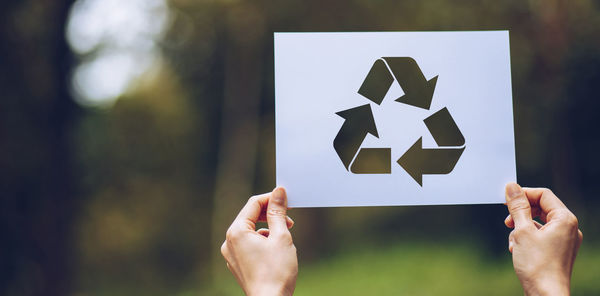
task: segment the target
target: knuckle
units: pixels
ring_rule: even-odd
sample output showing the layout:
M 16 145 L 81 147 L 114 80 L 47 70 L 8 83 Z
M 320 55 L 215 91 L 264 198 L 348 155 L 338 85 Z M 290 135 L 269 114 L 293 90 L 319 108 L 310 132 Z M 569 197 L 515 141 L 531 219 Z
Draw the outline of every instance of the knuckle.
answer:
M 227 243 L 228 242 L 224 242 L 221 246 L 220 250 L 222 255 L 222 256 L 226 258 L 228 254 Z
M 226 242 L 230 242 L 234 241 L 237 237 L 237 231 L 230 227 L 227 231 L 226 234 Z
M 268 215 L 266 216 L 277 217 L 286 216 L 286 211 L 278 209 L 274 209 L 270 208 L 272 209 L 268 209 L 266 213 Z
M 529 203 L 522 199 L 518 199 L 508 204 L 508 206 L 511 212 L 513 212 L 524 211 L 529 210 L 530 206 Z
M 516 238 L 517 238 L 523 235 L 524 233 L 523 229 L 521 228 L 517 228 L 511 232 L 511 237 Z
M 542 190 L 542 194 L 545 195 L 554 195 L 553 191 L 551 189 L 547 188 L 543 188 Z
M 563 225 L 568 227 L 571 228 L 577 229 L 578 227 L 578 220 L 576 216 L 570 211 L 567 209 L 562 209 L 558 210 L 556 215 L 557 219 L 559 219 Z
M 569 212 L 569 214 L 567 214 L 566 222 L 569 227 L 577 229 L 578 227 L 578 221 L 577 217 L 573 214 Z
M 514 229 L 511 233 L 511 236 L 515 238 L 515 239 L 526 235 L 529 233 L 529 229 L 525 227 L 520 227 L 522 228 L 518 228 Z
M 278 237 L 279 240 L 286 244 L 292 244 L 293 242 L 292 237 L 290 232 L 286 231 L 281 233 L 280 233 Z
M 254 196 L 251 196 L 248 200 L 249 203 L 253 203 L 257 202 L 259 198 L 258 197 L 257 195 L 252 195 Z

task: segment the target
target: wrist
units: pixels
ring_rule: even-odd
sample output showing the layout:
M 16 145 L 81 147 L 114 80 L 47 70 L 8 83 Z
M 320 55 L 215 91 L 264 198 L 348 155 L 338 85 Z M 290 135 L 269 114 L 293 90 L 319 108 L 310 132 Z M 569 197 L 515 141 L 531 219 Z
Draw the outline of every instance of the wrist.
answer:
M 530 285 L 524 285 L 525 295 L 530 296 L 561 296 L 570 295 L 570 281 L 563 279 L 542 279 L 535 281 Z
M 249 296 L 290 296 L 294 293 L 286 290 L 284 286 L 280 285 L 279 285 L 262 284 L 257 286 L 253 289 L 249 290 L 247 294 Z

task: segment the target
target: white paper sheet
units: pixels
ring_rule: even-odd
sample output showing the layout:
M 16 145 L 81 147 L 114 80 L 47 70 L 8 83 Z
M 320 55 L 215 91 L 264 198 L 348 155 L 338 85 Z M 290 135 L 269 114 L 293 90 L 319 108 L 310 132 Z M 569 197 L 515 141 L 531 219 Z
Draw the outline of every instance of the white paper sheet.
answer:
M 504 202 L 504 185 L 516 179 L 509 40 L 509 31 L 477 31 L 473 32 L 371 32 L 349 33 L 275 33 L 276 161 L 277 185 L 286 187 L 290 207 L 365 206 L 500 203 Z M 428 107 L 426 86 L 433 90 Z M 393 79 L 387 91 L 380 92 L 388 83 L 387 79 Z M 369 123 L 369 107 L 375 126 Z M 402 97 L 410 103 L 395 100 Z M 372 160 L 381 161 L 377 167 Z M 425 119 L 435 114 L 430 122 Z M 417 144 L 421 137 L 422 148 Z M 384 99 L 378 104 L 378 96 Z

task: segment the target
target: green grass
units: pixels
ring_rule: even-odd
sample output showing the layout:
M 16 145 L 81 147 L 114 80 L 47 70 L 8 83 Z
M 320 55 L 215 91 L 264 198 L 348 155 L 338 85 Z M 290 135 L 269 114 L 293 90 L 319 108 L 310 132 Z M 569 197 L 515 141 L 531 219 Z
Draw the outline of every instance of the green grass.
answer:
M 302 269 L 298 282 L 296 295 L 458 295 L 513 295 L 520 293 L 519 283 L 512 273 L 510 258 L 500 262 L 488 262 L 472 246 L 439 244 L 397 244 L 389 247 L 372 247 L 361 250 L 355 250 Z
M 334 256 L 318 262 L 301 265 L 295 295 L 420 295 L 522 295 L 521 287 L 513 271 L 511 258 L 508 252 L 503 259 L 490 259 L 477 250 L 476 244 L 456 243 L 444 242 L 436 245 L 432 243 L 412 244 L 397 243 L 385 246 L 376 245 L 357 247 L 340 252 Z M 573 295 L 600 295 L 600 250 L 584 245 L 580 252 L 575 266 L 572 289 Z M 210 295 L 242 295 L 241 290 L 232 278 L 211 289 Z

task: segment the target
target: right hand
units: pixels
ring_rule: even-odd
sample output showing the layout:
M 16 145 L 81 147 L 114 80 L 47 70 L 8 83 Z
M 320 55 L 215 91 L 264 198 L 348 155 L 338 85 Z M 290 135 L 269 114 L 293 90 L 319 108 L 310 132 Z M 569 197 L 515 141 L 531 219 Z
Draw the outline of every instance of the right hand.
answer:
M 512 254 L 514 269 L 522 285 L 526 295 L 570 295 L 570 280 L 575 258 L 583 237 L 582 233 L 578 228 L 578 221 L 574 214 L 548 189 L 542 188 L 522 188 L 513 182 L 506 186 L 506 203 L 510 214 L 505 221 L 506 226 L 514 229 L 509 236 L 509 250 Z M 543 225 L 532 219 L 538 216 L 545 224 Z

